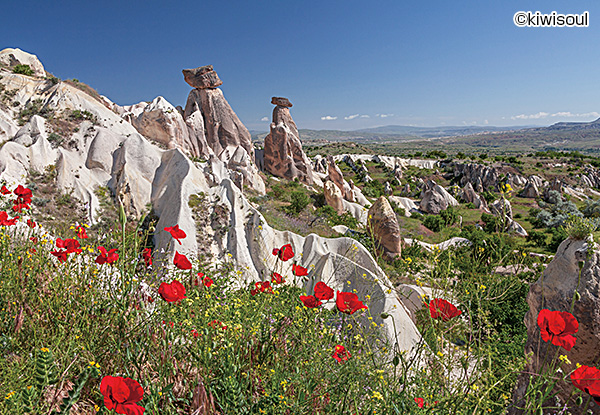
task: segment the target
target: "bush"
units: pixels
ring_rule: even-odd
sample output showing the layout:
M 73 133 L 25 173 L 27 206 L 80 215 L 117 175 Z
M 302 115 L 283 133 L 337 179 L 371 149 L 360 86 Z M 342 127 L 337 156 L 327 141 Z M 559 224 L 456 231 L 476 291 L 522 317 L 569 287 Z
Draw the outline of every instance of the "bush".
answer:
M 552 236 L 551 240 L 548 245 L 548 248 L 552 251 L 556 252 L 559 246 L 563 241 L 569 237 L 568 233 L 566 231 L 563 227 L 558 227 L 560 228 L 553 228 L 551 231 Z
M 488 204 L 494 202 L 497 198 L 497 196 L 492 192 L 487 190 L 481 193 L 481 194 Z
M 481 220 L 484 223 L 483 230 L 488 233 L 493 233 L 500 229 L 501 227 L 501 218 L 495 216 L 490 214 L 484 213 L 482 213 Z
M 288 206 L 288 210 L 292 213 L 299 214 L 310 202 L 310 198 L 302 191 L 293 191 L 290 196 L 291 202 L 292 203 Z
M 29 76 L 33 76 L 33 71 L 29 65 L 23 64 L 19 64 L 15 66 L 14 65 L 13 72 L 17 74 L 21 74 Z
M 458 220 L 459 215 L 455 208 L 452 206 L 450 206 L 445 210 L 439 213 L 444 222 L 445 226 L 450 226 L 456 223 Z
M 441 216 L 433 215 L 427 215 L 423 221 L 423 225 L 434 232 L 438 232 L 442 230 L 445 226 L 445 222 L 443 218 Z
M 586 201 L 586 205 L 583 209 L 582 212 L 585 217 L 600 218 L 600 199 L 596 201 L 592 201 L 588 200 Z
M 543 232 L 533 230 L 531 231 L 530 231 L 526 239 L 527 241 L 531 243 L 535 246 L 537 247 L 544 248 L 546 247 L 546 243 L 547 235 Z

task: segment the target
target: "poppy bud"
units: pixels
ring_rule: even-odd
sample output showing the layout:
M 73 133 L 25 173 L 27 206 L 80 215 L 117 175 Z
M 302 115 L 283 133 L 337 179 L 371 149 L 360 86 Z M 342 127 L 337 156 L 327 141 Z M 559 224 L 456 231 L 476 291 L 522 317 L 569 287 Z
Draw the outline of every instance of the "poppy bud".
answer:
M 380 316 L 380 318 L 385 319 L 386 319 L 391 316 L 389 314 L 384 312 L 385 313 L 381 313 Z
M 575 299 L 576 301 L 580 301 L 581 300 L 581 296 L 579 292 L 577 291 L 575 291 Z

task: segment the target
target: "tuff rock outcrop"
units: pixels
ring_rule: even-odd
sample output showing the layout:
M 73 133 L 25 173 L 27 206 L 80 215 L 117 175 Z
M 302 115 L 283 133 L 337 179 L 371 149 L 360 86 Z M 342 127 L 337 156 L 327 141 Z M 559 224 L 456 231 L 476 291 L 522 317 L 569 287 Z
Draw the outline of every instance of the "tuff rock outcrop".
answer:
M 575 346 L 569 351 L 560 348 L 560 354 L 567 356 L 569 364 L 562 360 L 556 360 L 563 373 L 567 374 L 576 369 L 575 363 L 596 367 L 600 358 L 600 300 L 598 296 L 600 289 L 600 251 L 592 242 L 568 238 L 561 243 L 554 258 L 545 269 L 543 274 L 530 288 L 527 298 L 529 309 L 525 316 L 528 337 L 525 347 L 525 354 L 533 354 L 531 359 L 519 377 L 513 397 L 514 407 L 509 410 L 509 414 L 523 414 L 516 407 L 523 406 L 523 398 L 527 390 L 531 373 L 540 373 L 546 354 L 553 357 L 556 353 L 557 347 L 541 339 L 537 318 L 542 309 L 571 312 L 579 324 Z M 572 383 L 559 380 L 554 390 L 564 403 L 573 389 Z M 571 401 L 568 411 L 575 415 L 584 415 L 584 405 L 578 406 Z M 588 408 L 595 414 L 600 414 L 600 406 L 592 399 Z M 584 393 L 584 403 L 588 399 Z
M 463 188 L 461 194 L 461 199 L 468 203 L 472 203 L 476 208 L 488 213 L 489 213 L 489 210 L 487 202 L 485 199 L 475 192 L 471 183 L 469 181 Z
M 324 185 L 324 195 L 326 203 L 334 209 L 338 214 L 338 215 L 342 215 L 344 212 L 343 196 L 340 189 L 335 183 L 330 180 L 327 180 Z
M 539 190 L 538 187 L 534 181 L 530 180 L 529 180 L 520 195 L 521 197 L 530 198 L 539 198 L 540 196 Z
M 0 64 L 12 68 L 17 65 L 28 65 L 32 70 L 35 77 L 45 77 L 46 73 L 42 64 L 35 55 L 25 52 L 17 48 L 7 48 L 0 51 Z
M 458 206 L 459 204 L 457 200 L 441 186 L 437 184 L 433 180 L 429 180 L 425 185 L 422 193 L 421 194 L 421 201 L 419 205 L 419 209 L 430 214 L 438 214 L 442 211 L 447 209 L 450 206 Z
M 497 190 L 500 183 L 500 179 L 505 176 L 503 180 L 514 188 L 523 186 L 526 182 L 525 178 L 518 174 L 491 166 L 474 163 L 454 163 L 454 177 L 460 177 L 460 186 L 471 183 L 475 191 L 480 193 L 486 190 Z
M 385 259 L 390 260 L 401 255 L 402 247 L 402 238 L 398 221 L 396 215 L 387 199 L 383 195 L 375 201 L 369 210 L 368 215 L 368 227 L 376 242 L 378 248 L 382 253 Z
M 404 209 L 404 216 L 409 217 L 414 213 L 418 213 L 419 212 L 417 204 L 412 200 L 408 198 L 404 197 L 393 196 L 389 196 L 388 198 L 390 202 L 396 204 L 400 208 Z
M 276 176 L 285 178 L 290 180 L 297 179 L 308 185 L 312 185 L 314 181 L 311 163 L 303 151 L 297 127 L 291 116 L 289 109 L 292 105 L 287 98 L 273 97 L 271 103 L 277 103 L 273 111 L 273 120 L 270 126 L 270 133 L 265 137 L 264 144 L 264 166 L 265 170 Z M 277 104 L 282 102 L 284 105 Z

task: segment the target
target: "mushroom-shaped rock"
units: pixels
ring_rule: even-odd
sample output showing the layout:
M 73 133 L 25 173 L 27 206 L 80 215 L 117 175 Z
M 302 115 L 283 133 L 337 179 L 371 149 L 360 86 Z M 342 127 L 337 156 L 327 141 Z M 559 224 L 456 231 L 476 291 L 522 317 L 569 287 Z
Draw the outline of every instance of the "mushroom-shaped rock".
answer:
M 288 98 L 280 97 L 272 97 L 271 103 L 274 105 L 290 108 L 294 105 L 289 101 L 289 99 Z
M 380 249 L 386 259 L 390 260 L 397 256 L 401 255 L 402 239 L 398 222 L 396 215 L 387 199 L 381 195 L 370 208 L 368 214 L 368 226 L 377 244 L 378 249 Z
M 273 111 L 273 121 L 270 126 L 270 133 L 265 137 L 264 144 L 264 167 L 266 171 L 276 176 L 285 178 L 291 180 L 297 178 L 302 182 L 308 185 L 312 185 L 314 181 L 312 168 L 309 160 L 303 150 L 298 130 L 296 125 L 291 116 L 288 106 L 277 105 Z M 276 98 L 277 103 L 282 98 Z
M 213 65 L 204 66 L 192 69 L 186 69 L 182 70 L 183 75 L 186 82 L 191 86 L 198 89 L 215 88 L 223 84 L 217 74 L 213 69 Z
M 17 48 L 6 48 L 0 52 L 0 64 L 10 67 L 14 67 L 17 65 L 28 65 L 32 70 L 34 76 L 43 77 L 46 75 L 43 65 L 35 55 L 23 51 Z

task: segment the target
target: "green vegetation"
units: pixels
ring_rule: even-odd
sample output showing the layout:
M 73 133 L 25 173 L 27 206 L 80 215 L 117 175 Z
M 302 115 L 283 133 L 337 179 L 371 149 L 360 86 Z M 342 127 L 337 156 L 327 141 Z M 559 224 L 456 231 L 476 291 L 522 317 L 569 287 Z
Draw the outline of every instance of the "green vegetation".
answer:
M 33 76 L 33 71 L 29 65 L 23 64 L 18 64 L 13 67 L 13 72 L 17 74 L 21 74 L 29 76 Z

